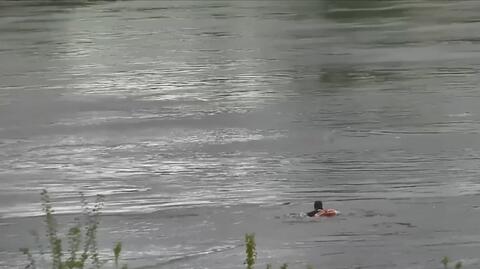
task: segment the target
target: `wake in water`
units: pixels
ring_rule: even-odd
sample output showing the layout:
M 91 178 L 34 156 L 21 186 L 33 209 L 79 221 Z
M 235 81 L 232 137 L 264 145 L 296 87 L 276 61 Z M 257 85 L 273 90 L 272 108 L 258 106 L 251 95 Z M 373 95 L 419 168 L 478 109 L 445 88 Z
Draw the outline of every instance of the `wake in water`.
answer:
M 335 209 L 325 209 L 324 210 L 322 201 L 315 201 L 314 204 L 314 210 L 309 212 L 291 213 L 287 214 L 282 217 L 278 217 L 278 218 L 282 218 L 288 222 L 295 221 L 293 222 L 300 221 L 312 221 L 319 220 L 317 219 L 328 217 L 326 218 L 337 216 L 341 213 L 339 211 Z

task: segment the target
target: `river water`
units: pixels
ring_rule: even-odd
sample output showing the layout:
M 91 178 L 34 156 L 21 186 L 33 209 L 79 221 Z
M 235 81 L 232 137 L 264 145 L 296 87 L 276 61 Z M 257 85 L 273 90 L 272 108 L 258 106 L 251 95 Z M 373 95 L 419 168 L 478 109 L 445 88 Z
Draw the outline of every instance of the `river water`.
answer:
M 257 233 L 259 265 L 289 263 L 292 268 L 304 268 L 306 263 L 322 268 L 438 268 L 443 255 L 463 260 L 466 268 L 478 268 L 480 205 L 480 75 L 480 1 L 381 0 L 255 1 L 124 1 L 113 2 L 61 1 L 2 1 L 0 10 L 0 268 L 22 268 L 25 263 L 17 248 L 34 244 L 28 231 L 42 229 L 39 192 L 48 188 L 65 223 L 79 208 L 79 191 L 90 197 L 103 193 L 106 200 L 100 233 L 101 251 L 109 255 L 112 243 L 121 239 L 124 244 L 124 258 L 131 268 L 243 268 L 243 233 Z M 295 213 L 308 211 L 316 199 L 343 212 L 338 218 L 311 221 L 295 217 Z

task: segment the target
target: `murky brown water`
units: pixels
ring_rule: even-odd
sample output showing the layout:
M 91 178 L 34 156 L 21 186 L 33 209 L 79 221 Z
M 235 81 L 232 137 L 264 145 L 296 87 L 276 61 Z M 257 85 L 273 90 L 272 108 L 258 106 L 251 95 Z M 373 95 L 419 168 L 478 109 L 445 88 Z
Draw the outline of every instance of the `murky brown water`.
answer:
M 288 261 L 293 268 L 304 268 L 304 261 L 321 268 L 437 268 L 443 255 L 464 259 L 467 268 L 478 266 L 479 234 L 480 179 L 480 74 L 480 3 L 476 1 L 361 1 L 127 1 L 94 3 L 39 1 L 0 1 L 0 232 L 0 268 L 20 267 L 24 261 L 16 249 L 30 243 L 29 229 L 40 229 L 39 192 L 46 187 L 57 200 L 58 212 L 69 213 L 77 211 L 79 190 L 90 196 L 100 193 L 106 195 L 105 217 L 101 232 L 104 252 L 114 240 L 123 239 L 130 267 L 163 268 L 243 268 L 242 235 L 246 232 L 256 232 L 259 240 L 259 263 Z M 317 198 L 343 212 L 340 218 L 311 222 L 286 215 L 310 209 Z

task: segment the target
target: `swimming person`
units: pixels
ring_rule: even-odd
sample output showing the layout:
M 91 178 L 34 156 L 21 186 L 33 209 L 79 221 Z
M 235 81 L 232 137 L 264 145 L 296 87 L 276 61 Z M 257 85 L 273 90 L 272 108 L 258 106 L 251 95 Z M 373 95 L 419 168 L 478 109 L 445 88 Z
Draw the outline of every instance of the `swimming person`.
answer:
M 324 210 L 322 201 L 315 201 L 314 204 L 314 210 L 310 212 L 307 213 L 307 216 L 312 217 L 331 217 L 335 216 L 339 214 L 339 211 L 338 211 L 334 209 L 325 209 Z

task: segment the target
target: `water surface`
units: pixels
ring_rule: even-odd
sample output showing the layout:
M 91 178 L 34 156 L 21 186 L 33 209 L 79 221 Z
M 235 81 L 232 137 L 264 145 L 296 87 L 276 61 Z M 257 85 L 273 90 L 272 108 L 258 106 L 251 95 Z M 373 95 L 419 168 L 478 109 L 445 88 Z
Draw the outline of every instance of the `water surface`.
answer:
M 90 197 L 100 194 L 107 196 L 102 231 L 102 250 L 106 252 L 113 241 L 124 240 L 127 261 L 134 268 L 243 268 L 242 233 L 257 232 L 260 263 L 290 263 L 292 267 L 304 268 L 304 261 L 321 268 L 433 268 L 444 254 L 464 259 L 466 266 L 478 266 L 479 176 L 480 143 L 479 70 L 480 3 L 476 1 L 302 1 L 128 1 L 87 3 L 80 1 L 0 1 L 0 106 L 0 243 L 0 268 L 19 267 L 25 262 L 16 249 L 32 242 L 28 230 L 41 228 L 39 192 L 46 187 L 56 199 L 58 213 L 78 212 L 79 191 Z M 316 198 L 343 212 L 340 218 L 316 221 L 293 218 L 289 214 L 309 210 Z

